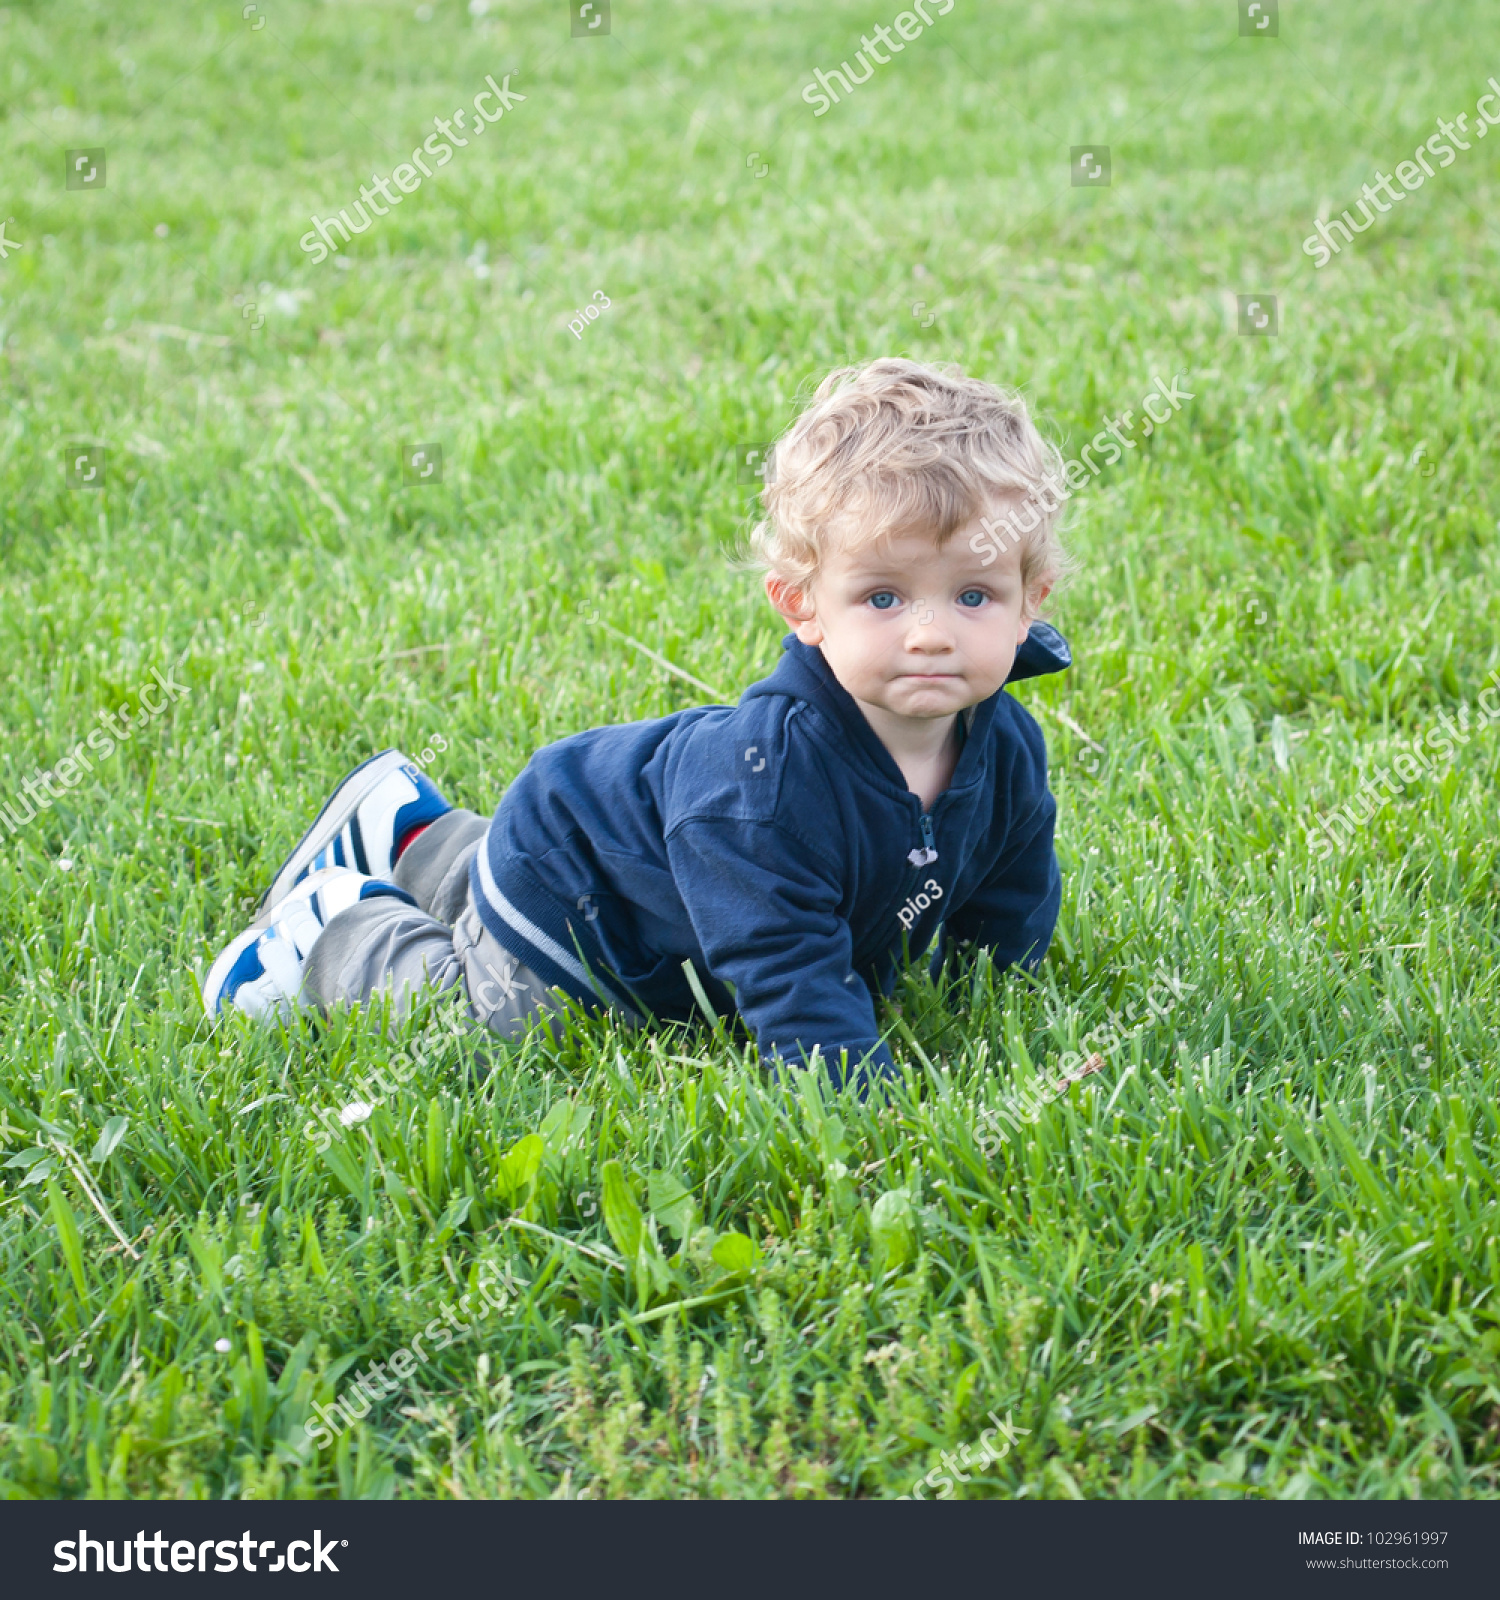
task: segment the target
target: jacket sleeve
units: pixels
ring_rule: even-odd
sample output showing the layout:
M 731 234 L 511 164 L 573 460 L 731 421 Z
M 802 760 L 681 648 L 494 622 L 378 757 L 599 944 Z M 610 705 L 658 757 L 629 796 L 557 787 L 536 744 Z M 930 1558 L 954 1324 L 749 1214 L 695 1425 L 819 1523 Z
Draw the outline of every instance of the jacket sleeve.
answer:
M 1039 964 L 1049 946 L 1060 908 L 1060 875 L 1054 848 L 1056 801 L 1044 787 L 1032 810 L 1013 831 L 993 869 L 976 890 L 951 910 L 943 923 L 942 938 L 930 969 L 935 980 L 959 946 L 971 943 L 988 949 L 997 968 L 1021 962 L 1030 971 Z
M 891 1052 L 880 1042 L 871 993 L 852 968 L 852 931 L 838 910 L 842 893 L 824 857 L 771 821 L 688 819 L 670 832 L 666 842 L 671 869 L 712 976 L 733 986 L 739 1012 L 753 1032 L 763 1056 L 803 1064 L 817 1046 L 831 1072 L 838 1076 L 841 1051 L 848 1050 L 851 1075 L 868 1056 L 856 1081 L 895 1070 Z

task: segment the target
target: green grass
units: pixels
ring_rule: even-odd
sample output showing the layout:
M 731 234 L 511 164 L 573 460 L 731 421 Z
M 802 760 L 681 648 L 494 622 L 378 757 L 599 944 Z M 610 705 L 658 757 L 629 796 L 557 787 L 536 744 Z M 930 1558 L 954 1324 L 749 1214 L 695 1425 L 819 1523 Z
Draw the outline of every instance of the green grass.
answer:
M 611 38 L 571 42 L 561 6 L 277 4 L 256 33 L 239 9 L 43 1 L 0 9 L 1 217 L 24 246 L 0 263 L 0 802 L 168 662 L 192 691 L 0 850 L 0 1141 L 47 1158 L 0 1173 L 0 1483 L 11 1496 L 895 1495 L 1009 1411 L 1020 1443 L 959 1491 L 970 1496 L 1494 1496 L 1500 1464 L 1500 1319 L 1496 1312 L 1497 726 L 1486 726 L 1321 862 L 1306 832 L 1399 747 L 1475 697 L 1498 662 L 1495 461 L 1498 139 L 1478 143 L 1319 273 L 1299 248 L 1322 204 L 1336 210 L 1484 91 L 1484 5 L 1285 5 L 1278 41 L 1240 41 L 1228 4 L 958 5 L 847 101 L 816 120 L 799 90 L 895 8 L 618 4 Z M 782 628 L 727 555 L 747 524 L 734 447 L 775 436 L 829 367 L 904 352 L 1023 387 L 1067 453 L 1176 370 L 1196 398 L 1074 505 L 1078 581 L 1052 608 L 1079 664 L 1019 691 L 1050 737 L 1065 893 L 1054 949 L 1035 983 L 986 973 L 946 998 L 913 975 L 887 1018 L 914 1074 L 887 1106 L 775 1085 L 732 1039 L 703 1030 L 628 1036 L 597 1020 L 499 1054 L 488 1077 L 446 1045 L 326 1154 L 303 1131 L 429 1023 L 384 1037 L 370 1016 L 281 1034 L 202 1022 L 196 982 L 338 775 L 375 747 L 445 745 L 429 770 L 453 800 L 488 812 L 535 747 L 586 726 L 659 715 L 704 698 L 626 637 L 731 698 L 775 662 Z M 333 262 L 312 267 L 296 240 L 482 87 L 507 71 L 528 99 Z M 310 1461 L 294 1452 L 306 1415 L 489 1271 L 510 1268 L 520 1296 Z M 989 1117 L 1099 1029 L 1107 1065 L 1016 1128 Z M 108 448 L 106 490 L 68 490 L 60 457 L 80 438 Z M 1236 336 L 1235 293 L 1279 295 L 1279 338 Z M 1068 145 L 1110 143 L 1113 186 L 1069 188 Z M 107 149 L 105 192 L 64 191 L 64 149 Z M 443 485 L 403 488 L 398 448 L 441 441 Z M 601 288 L 612 304 L 579 340 L 565 324 Z

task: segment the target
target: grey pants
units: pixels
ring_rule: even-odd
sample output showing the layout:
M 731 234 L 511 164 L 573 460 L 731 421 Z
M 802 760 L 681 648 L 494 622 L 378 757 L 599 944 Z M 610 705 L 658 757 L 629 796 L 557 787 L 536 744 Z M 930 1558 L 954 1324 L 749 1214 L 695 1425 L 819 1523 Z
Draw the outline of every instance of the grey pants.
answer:
M 420 911 L 389 896 L 362 901 L 330 919 L 308 955 L 304 976 L 307 998 L 325 1009 L 340 1001 L 358 1002 L 389 993 L 394 1014 L 404 1017 L 419 989 L 447 990 L 464 983 L 472 1019 L 496 1034 L 512 1039 L 562 1008 L 536 973 L 503 948 L 483 924 L 469 897 L 469 868 L 488 826 L 488 818 L 457 808 L 443 815 L 415 838 L 402 853 L 389 879 L 416 898 Z

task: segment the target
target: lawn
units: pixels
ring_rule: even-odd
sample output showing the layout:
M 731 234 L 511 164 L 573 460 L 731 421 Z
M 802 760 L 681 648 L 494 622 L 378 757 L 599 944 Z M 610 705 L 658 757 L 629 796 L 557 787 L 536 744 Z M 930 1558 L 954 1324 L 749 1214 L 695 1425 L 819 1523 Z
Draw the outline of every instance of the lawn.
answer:
M 1494 16 L 1480 0 L 1283 5 L 1276 37 L 1240 37 L 1233 3 L 956 4 L 820 116 L 801 92 L 895 14 L 876 5 L 629 4 L 576 40 L 562 3 L 172 5 L 43 0 L 1 7 L 0 800 L 23 825 L 0 831 L 0 1490 L 12 1497 L 896 1496 L 1037 1497 L 1492 1497 L 1500 1487 L 1495 783 L 1500 731 L 1478 707 L 1500 657 L 1496 584 L 1500 143 L 1474 140 L 1319 269 L 1301 241 L 1486 92 Z M 733 556 L 755 510 L 747 458 L 784 428 L 828 369 L 889 353 L 943 361 L 1022 390 L 1068 457 L 1130 409 L 1133 444 L 1069 503 L 1078 579 L 1050 605 L 1077 665 L 1016 689 L 1049 737 L 1065 895 L 1053 949 L 1034 981 L 985 969 L 945 996 L 915 966 L 882 1018 L 910 1076 L 884 1100 L 773 1080 L 725 1026 L 630 1034 L 596 1018 L 474 1064 L 435 1006 L 390 1030 L 369 1014 L 283 1031 L 204 1021 L 197 981 L 343 771 L 386 744 L 417 754 L 452 801 L 488 812 L 537 746 L 583 728 L 735 697 L 777 660 L 783 628 Z M 304 1422 L 468 1295 L 483 1310 L 323 1448 Z M 410 154 L 493 78 L 520 99 L 422 178 Z M 298 243 L 376 175 L 405 194 L 324 260 Z M 1190 397 L 1146 438 L 1137 419 L 1158 378 Z M 57 775 L 34 821 L 21 787 L 42 768 Z

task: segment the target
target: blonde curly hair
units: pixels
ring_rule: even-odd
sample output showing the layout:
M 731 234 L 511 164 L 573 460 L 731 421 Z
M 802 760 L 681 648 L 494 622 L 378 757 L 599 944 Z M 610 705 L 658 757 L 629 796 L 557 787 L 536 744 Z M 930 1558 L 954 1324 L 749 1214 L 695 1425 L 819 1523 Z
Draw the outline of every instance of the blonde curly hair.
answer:
M 821 381 L 808 407 L 768 451 L 761 502 L 766 514 L 749 533 L 749 564 L 805 594 L 826 556 L 835 548 L 857 549 L 891 534 L 930 531 L 939 547 L 978 516 L 995 515 L 1000 502 L 1019 495 L 1030 526 L 1013 510 L 993 535 L 1021 543 L 1021 577 L 1028 601 L 1044 585 L 1056 585 L 1072 568 L 1058 534 L 1062 500 L 1063 462 L 1059 451 L 1039 434 L 1020 395 L 968 376 L 953 363 L 926 364 L 903 358 L 879 358 L 860 366 L 835 369 Z

